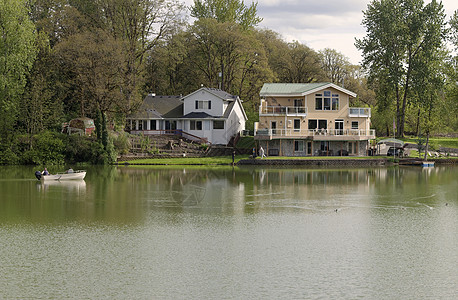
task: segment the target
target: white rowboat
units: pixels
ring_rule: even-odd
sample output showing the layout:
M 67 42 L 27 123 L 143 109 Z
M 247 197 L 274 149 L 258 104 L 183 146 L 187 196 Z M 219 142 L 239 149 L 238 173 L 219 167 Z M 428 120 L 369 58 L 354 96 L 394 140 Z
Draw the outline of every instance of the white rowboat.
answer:
M 49 175 L 42 175 L 41 178 L 42 181 L 62 180 L 81 180 L 85 178 L 86 172 L 85 170 L 75 170 L 77 171 L 70 172 L 60 173 Z

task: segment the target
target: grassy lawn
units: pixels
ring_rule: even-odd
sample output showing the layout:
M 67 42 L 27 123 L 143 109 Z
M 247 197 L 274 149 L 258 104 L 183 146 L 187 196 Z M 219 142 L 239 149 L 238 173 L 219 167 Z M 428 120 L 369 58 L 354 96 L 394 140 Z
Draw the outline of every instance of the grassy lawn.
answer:
M 447 138 L 433 137 L 429 139 L 429 145 L 432 150 L 437 150 L 441 147 L 452 148 L 458 148 L 458 138 Z M 403 141 L 409 143 L 417 144 L 418 142 L 418 138 L 416 137 L 405 137 L 407 138 L 402 138 Z M 424 143 L 426 143 L 426 139 L 424 139 Z
M 237 143 L 237 148 L 244 149 L 251 149 L 255 147 L 255 143 L 254 138 L 253 136 L 242 136 L 244 137 L 240 137 L 239 141 Z

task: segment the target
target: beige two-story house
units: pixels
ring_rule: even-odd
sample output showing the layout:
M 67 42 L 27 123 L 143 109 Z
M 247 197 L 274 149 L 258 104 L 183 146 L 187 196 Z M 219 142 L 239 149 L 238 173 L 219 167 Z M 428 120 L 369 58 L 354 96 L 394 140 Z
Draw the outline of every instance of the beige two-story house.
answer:
M 329 156 L 342 155 L 363 156 L 367 155 L 371 139 L 375 139 L 375 130 L 370 129 L 370 122 L 371 112 L 370 108 L 363 108 L 349 107 L 350 99 L 356 97 L 356 94 L 332 83 L 265 83 L 260 92 L 261 101 L 259 109 L 259 122 L 255 123 L 255 139 L 268 155 L 295 156 Z

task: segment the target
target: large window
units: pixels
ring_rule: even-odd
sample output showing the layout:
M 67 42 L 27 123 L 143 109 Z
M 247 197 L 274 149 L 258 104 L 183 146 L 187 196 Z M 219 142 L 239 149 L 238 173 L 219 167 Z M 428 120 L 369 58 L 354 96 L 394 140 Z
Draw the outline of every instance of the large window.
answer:
M 195 103 L 195 109 L 211 109 L 211 101 L 204 101 L 196 100 Z
M 190 130 L 202 130 L 202 121 L 192 121 L 194 120 L 190 121 Z
M 155 130 L 157 129 L 156 124 L 156 120 L 150 120 L 150 130 Z
M 214 121 L 213 122 L 213 129 L 224 129 L 224 121 L 216 120 Z
M 304 152 L 304 141 L 302 140 L 297 140 L 295 141 L 294 142 L 294 151 L 297 152 Z
M 330 110 L 331 108 L 331 100 L 330 95 L 331 97 L 331 92 L 329 91 L 324 91 L 323 106 L 323 110 Z
M 328 124 L 327 120 L 318 120 L 318 129 L 327 129 L 327 122 Z
M 310 119 L 308 122 L 308 129 L 310 130 L 323 129 L 327 129 L 327 125 L 328 121 L 326 120 L 318 120 Z
M 319 93 L 315 94 L 315 110 L 339 110 L 339 94 L 332 94 L 331 91 L 323 91 L 323 93 Z

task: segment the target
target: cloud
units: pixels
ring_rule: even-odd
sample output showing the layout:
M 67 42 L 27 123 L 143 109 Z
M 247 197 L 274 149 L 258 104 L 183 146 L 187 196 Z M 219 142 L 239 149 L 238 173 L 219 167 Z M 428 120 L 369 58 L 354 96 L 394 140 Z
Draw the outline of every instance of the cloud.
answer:
M 362 60 L 361 55 L 354 45 L 355 38 L 362 39 L 365 35 L 365 29 L 361 24 L 363 17 L 363 12 L 367 7 L 371 0 L 258 0 L 258 14 L 263 20 L 258 26 L 262 28 L 267 28 L 278 33 L 288 42 L 297 41 L 306 45 L 317 51 L 326 48 L 331 48 L 340 52 L 349 58 L 352 63 L 357 64 Z M 453 13 L 453 9 L 456 9 L 456 0 L 442 0 L 447 16 L 447 21 Z M 185 0 L 188 7 L 195 2 L 192 0 Z M 252 0 L 244 0 L 245 5 L 250 5 Z M 425 4 L 431 1 L 425 0 Z

